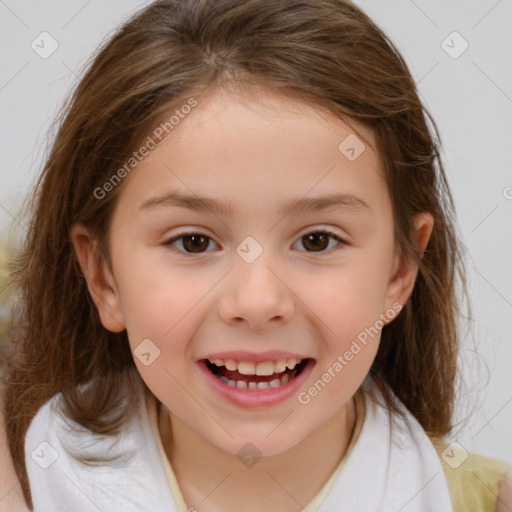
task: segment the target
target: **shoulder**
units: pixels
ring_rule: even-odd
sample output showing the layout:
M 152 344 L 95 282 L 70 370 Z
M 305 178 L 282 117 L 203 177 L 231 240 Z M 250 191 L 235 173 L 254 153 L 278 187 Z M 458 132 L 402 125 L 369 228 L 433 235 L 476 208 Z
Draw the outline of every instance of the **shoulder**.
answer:
M 25 438 L 25 459 L 28 471 L 32 469 L 33 463 L 42 468 L 48 468 L 56 462 L 62 450 L 62 440 L 65 436 L 66 432 L 66 421 L 59 411 L 59 406 L 61 402 L 61 395 L 59 394 L 53 397 L 40 408 L 32 420 L 27 431 Z
M 72 474 L 71 458 L 63 443 L 67 435 L 66 421 L 59 411 L 62 397 L 59 393 L 53 397 L 40 408 L 32 420 L 25 436 L 25 464 L 35 512 L 39 506 L 58 510 L 59 503 L 53 489 L 61 487 L 63 491 L 61 498 L 67 506 L 72 504 L 73 497 L 66 495 L 67 487 L 63 479 L 67 475 Z
M 102 452 L 108 455 L 109 446 L 105 445 L 105 441 L 116 442 L 112 437 L 101 439 L 91 431 L 80 426 L 66 417 L 62 411 L 63 400 L 61 392 L 53 397 L 40 408 L 30 423 L 25 439 L 25 464 L 35 511 L 42 510 L 82 510 L 86 512 L 90 510 L 91 503 L 86 497 L 90 494 L 90 487 L 99 470 L 92 470 L 82 463 L 83 457 L 98 455 Z
M 54 465 L 59 466 L 64 465 L 72 458 L 85 458 L 96 455 L 99 449 L 111 449 L 116 441 L 115 436 L 101 436 L 84 427 L 66 416 L 63 410 L 64 401 L 62 393 L 58 393 L 45 403 L 37 412 L 30 424 L 25 437 L 25 457 L 28 471 L 38 468 L 47 469 Z M 105 446 L 110 440 L 111 446 Z
M 68 417 L 64 412 L 64 399 L 62 393 L 58 393 L 40 407 L 30 424 L 25 437 L 25 456 L 27 460 L 32 459 L 39 467 L 44 466 L 49 467 L 54 463 L 62 463 L 61 455 L 70 455 L 76 453 L 77 457 L 85 458 L 96 455 L 101 445 L 102 449 L 114 449 L 117 436 L 99 435 Z M 105 446 L 110 442 L 111 446 Z
M 130 413 L 124 419 L 120 431 L 116 434 L 99 434 L 85 427 L 65 414 L 65 401 L 63 392 L 58 393 L 41 406 L 32 420 L 27 431 L 25 439 L 25 457 L 28 463 L 32 459 L 38 467 L 62 463 L 61 455 L 84 459 L 96 457 L 102 451 L 107 455 L 121 451 L 117 449 L 121 439 L 131 439 L 128 433 L 144 427 L 146 397 L 144 386 L 137 385 L 132 391 L 128 403 Z M 99 378 L 79 385 L 77 391 L 88 403 L 95 400 L 95 389 L 102 386 L 103 382 Z M 110 420 L 103 416 L 100 421 L 104 424 Z M 118 403 L 129 399 L 121 396 Z M 123 448 L 127 449 L 126 442 Z
M 510 468 L 506 461 L 467 451 L 459 443 L 440 440 L 432 440 L 440 459 L 447 482 L 454 512 L 461 512 L 473 508 L 482 512 L 510 511 L 511 483 L 509 473 Z
M 112 512 L 125 512 L 166 509 L 162 500 L 170 498 L 161 487 L 166 484 L 165 475 L 161 466 L 155 441 L 152 436 L 145 409 L 146 403 L 145 399 L 140 402 L 140 407 L 117 435 L 99 435 L 66 417 L 62 410 L 63 398 L 60 392 L 41 407 L 31 422 L 25 438 L 25 463 L 35 512 L 51 510 L 79 510 L 83 512 L 97 512 L 98 508 Z

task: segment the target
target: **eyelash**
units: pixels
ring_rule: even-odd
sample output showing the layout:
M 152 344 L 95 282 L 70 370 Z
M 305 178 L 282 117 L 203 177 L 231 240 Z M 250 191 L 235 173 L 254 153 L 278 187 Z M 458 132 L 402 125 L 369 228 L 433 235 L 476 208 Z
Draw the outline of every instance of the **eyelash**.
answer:
M 199 232 L 190 231 L 183 233 L 172 238 L 163 243 L 164 246 L 168 246 L 171 251 L 184 254 L 191 256 L 204 254 L 211 251 L 206 251 L 195 253 L 185 251 L 178 249 L 171 244 L 187 236 L 198 235 L 213 241 L 211 238 Z M 305 235 L 316 234 L 321 234 L 326 235 L 334 239 L 339 242 L 339 245 L 329 250 L 319 251 L 300 251 L 303 252 L 308 252 L 312 254 L 320 254 L 333 251 L 340 249 L 344 245 L 348 245 L 344 240 L 334 233 L 328 230 L 324 229 L 318 229 L 306 233 L 299 238 L 302 239 Z

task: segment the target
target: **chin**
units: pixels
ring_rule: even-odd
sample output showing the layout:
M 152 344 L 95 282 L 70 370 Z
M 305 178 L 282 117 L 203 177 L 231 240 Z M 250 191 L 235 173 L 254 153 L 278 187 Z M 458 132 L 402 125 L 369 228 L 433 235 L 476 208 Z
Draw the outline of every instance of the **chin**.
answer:
M 266 438 L 267 434 L 260 429 L 258 433 L 253 433 L 247 432 L 246 434 L 234 435 L 228 439 L 224 438 L 222 443 L 212 439 L 208 440 L 220 449 L 226 452 L 241 458 L 242 462 L 245 457 L 253 457 L 258 458 L 279 455 L 291 449 L 299 443 L 300 439 L 291 439 L 282 435 L 272 434 Z

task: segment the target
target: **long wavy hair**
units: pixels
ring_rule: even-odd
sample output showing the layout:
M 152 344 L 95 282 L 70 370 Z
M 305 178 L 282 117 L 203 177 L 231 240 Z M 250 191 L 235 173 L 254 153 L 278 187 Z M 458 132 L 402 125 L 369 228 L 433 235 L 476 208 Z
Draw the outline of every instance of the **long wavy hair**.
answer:
M 129 413 L 131 390 L 138 376 L 125 332 L 113 333 L 103 327 L 76 258 L 69 233 L 73 223 L 82 222 L 98 237 L 98 255 L 111 264 L 108 248 L 109 226 L 116 200 L 123 189 L 122 181 L 100 200 L 94 192 L 108 181 L 158 124 L 164 114 L 184 105 L 192 95 L 200 102 L 205 93 L 224 88 L 240 91 L 256 88 L 277 92 L 327 111 L 348 123 L 354 119 L 373 131 L 384 169 L 393 209 L 395 241 L 403 254 L 414 256 L 420 268 L 411 297 L 395 320 L 383 328 L 379 350 L 370 371 L 391 410 L 398 412 L 390 390 L 405 404 L 431 437 L 445 436 L 452 428 L 458 345 L 459 290 L 467 296 L 464 264 L 456 230 L 454 206 L 439 151 L 442 146 L 436 124 L 422 104 L 409 69 L 394 44 L 362 10 L 347 0 L 158 0 L 137 13 L 104 42 L 88 63 L 82 79 L 65 103 L 41 173 L 27 201 L 28 231 L 11 276 L 11 287 L 17 298 L 11 338 L 13 348 L 5 376 L 4 411 L 8 444 L 27 504 L 33 508 L 24 459 L 24 440 L 29 424 L 40 407 L 52 396 L 61 391 L 67 417 L 99 434 L 116 434 Z M 434 216 L 434 229 L 422 259 L 413 240 L 413 215 L 426 211 Z M 88 382 L 92 384 L 81 390 L 78 385 Z

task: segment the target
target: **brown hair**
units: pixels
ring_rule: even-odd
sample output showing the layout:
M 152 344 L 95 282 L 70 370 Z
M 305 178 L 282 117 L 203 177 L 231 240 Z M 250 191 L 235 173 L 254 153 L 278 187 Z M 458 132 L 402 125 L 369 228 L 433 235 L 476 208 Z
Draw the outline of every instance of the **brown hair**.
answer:
M 67 415 L 96 433 L 117 433 L 128 411 L 127 392 L 134 364 L 125 331 L 116 334 L 103 328 L 73 250 L 69 230 L 75 222 L 83 222 L 97 234 L 99 254 L 110 265 L 108 245 L 110 219 L 122 182 L 100 200 L 92 192 L 103 185 L 119 168 L 157 124 L 164 113 L 221 86 L 241 91 L 253 87 L 282 93 L 332 113 L 346 122 L 354 119 L 374 131 L 393 206 L 397 247 L 417 260 L 420 268 L 412 295 L 398 317 L 383 329 L 380 348 L 370 371 L 391 409 L 397 411 L 389 389 L 402 401 L 431 436 L 444 436 L 452 427 L 457 348 L 457 277 L 466 296 L 465 272 L 456 234 L 454 207 L 438 149 L 441 141 L 434 121 L 420 102 L 410 70 L 391 41 L 356 5 L 344 0 L 160 0 L 147 7 L 124 24 L 109 41 L 104 42 L 63 110 L 58 129 L 43 170 L 29 199 L 30 214 L 29 231 L 11 278 L 19 299 L 16 313 L 15 348 L 6 376 L 5 413 L 9 446 L 27 503 L 32 505 L 24 460 L 24 440 L 27 428 L 39 408 L 55 393 L 62 392 Z M 433 232 L 422 260 L 413 242 L 413 214 L 430 211 L 434 218 Z M 81 393 L 76 386 L 96 378 L 93 384 Z

